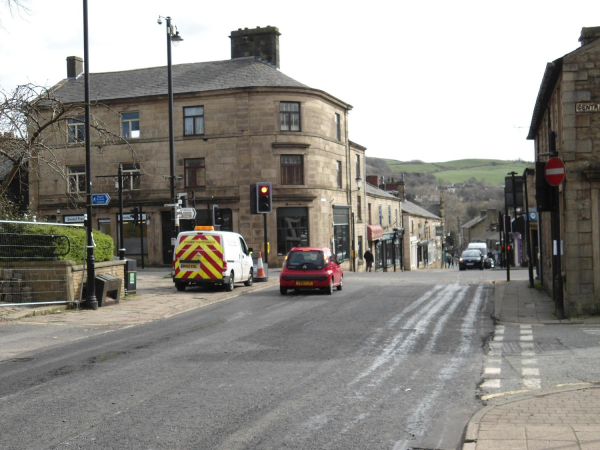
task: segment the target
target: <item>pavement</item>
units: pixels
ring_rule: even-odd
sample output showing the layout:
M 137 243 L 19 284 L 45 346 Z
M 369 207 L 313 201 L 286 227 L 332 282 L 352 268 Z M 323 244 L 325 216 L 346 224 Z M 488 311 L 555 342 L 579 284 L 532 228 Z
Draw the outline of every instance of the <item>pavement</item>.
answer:
M 500 401 L 486 407 L 476 413 L 469 422 L 465 435 L 463 450 L 522 450 L 557 449 L 563 450 L 576 449 L 600 449 L 600 387 L 591 383 L 582 383 L 582 386 L 564 388 L 547 391 L 538 391 L 531 395 L 512 400 Z M 554 302 L 544 291 L 529 287 L 529 280 L 524 281 L 495 281 L 495 318 L 498 324 L 540 325 L 561 324 L 567 325 L 600 324 L 600 317 L 588 317 L 556 320 Z
M 582 386 L 533 393 L 515 400 L 497 401 L 477 412 L 468 423 L 462 450 L 479 450 L 600 449 L 600 386 L 587 384 Z M 95 310 L 69 310 L 65 315 L 65 305 L 57 305 L 33 308 L 13 307 L 0 307 L 0 321 L 33 321 L 37 324 L 84 325 L 90 327 L 116 328 L 136 325 L 161 319 L 277 285 L 279 270 L 271 270 L 269 278 L 265 281 L 256 281 L 252 287 L 246 287 L 239 283 L 231 293 L 203 288 L 189 288 L 184 292 L 177 292 L 170 280 L 170 272 L 164 268 L 139 270 L 137 295 L 127 296 L 117 304 Z M 600 317 L 593 317 L 556 320 L 553 300 L 543 291 L 529 287 L 529 280 L 495 281 L 495 318 L 498 324 L 562 324 L 567 325 L 600 324 Z
M 122 297 L 119 303 L 93 310 L 82 309 L 78 310 L 68 309 L 66 305 L 52 305 L 36 307 L 9 306 L 0 307 L 0 321 L 30 321 L 35 320 L 35 324 L 54 323 L 79 325 L 116 328 L 141 324 L 170 317 L 175 315 L 270 287 L 279 284 L 279 269 L 270 269 L 268 279 L 261 281 L 255 280 L 253 286 L 247 287 L 237 282 L 232 292 L 226 292 L 221 288 L 209 289 L 202 287 L 189 287 L 183 292 L 176 291 L 172 282 L 169 269 L 161 268 L 151 268 L 137 271 L 137 294 Z

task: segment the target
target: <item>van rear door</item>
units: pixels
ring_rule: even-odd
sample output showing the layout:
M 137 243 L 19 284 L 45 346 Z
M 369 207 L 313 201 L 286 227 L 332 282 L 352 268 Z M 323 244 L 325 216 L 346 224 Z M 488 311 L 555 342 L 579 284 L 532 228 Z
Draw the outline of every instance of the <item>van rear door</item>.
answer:
M 174 279 L 183 281 L 197 279 L 222 279 L 223 259 L 223 253 L 222 240 L 221 236 L 198 232 L 194 234 L 181 236 L 175 250 L 174 261 Z

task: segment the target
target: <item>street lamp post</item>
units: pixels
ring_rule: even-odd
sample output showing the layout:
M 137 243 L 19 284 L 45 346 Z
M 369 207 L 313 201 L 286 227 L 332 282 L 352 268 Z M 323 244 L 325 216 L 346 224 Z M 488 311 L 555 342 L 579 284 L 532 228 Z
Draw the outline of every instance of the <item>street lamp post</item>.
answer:
M 86 188 L 87 218 L 86 222 L 87 234 L 87 275 L 86 298 L 86 307 L 94 310 L 98 310 L 98 302 L 95 293 L 95 267 L 94 244 L 92 233 L 92 183 L 91 160 L 90 106 L 89 73 L 88 29 L 88 9 L 87 0 L 83 0 L 84 56 L 84 80 L 85 102 L 85 136 L 86 184 Z
M 175 184 L 176 180 L 175 173 L 174 129 L 173 108 L 172 64 L 171 55 L 171 42 L 177 43 L 183 40 L 172 23 L 170 17 L 165 17 L 159 16 L 157 23 L 162 25 L 162 17 L 166 22 L 167 48 L 168 89 L 169 117 L 169 145 L 170 167 L 170 175 L 169 173 L 171 203 L 176 205 L 177 201 L 175 191 Z M 171 237 L 174 238 L 177 236 L 179 230 L 176 229 L 176 207 L 173 205 L 171 216 Z

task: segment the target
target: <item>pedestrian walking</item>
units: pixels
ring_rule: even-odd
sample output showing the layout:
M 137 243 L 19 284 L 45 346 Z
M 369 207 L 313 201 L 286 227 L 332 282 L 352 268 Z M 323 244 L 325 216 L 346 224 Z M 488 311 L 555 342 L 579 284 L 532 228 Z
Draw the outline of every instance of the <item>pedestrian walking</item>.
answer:
M 452 263 L 452 255 L 450 253 L 446 253 L 445 260 L 446 258 L 446 268 L 450 268 Z
M 371 272 L 374 259 L 374 258 L 372 253 L 368 248 L 364 254 L 364 258 L 367 264 L 366 271 Z

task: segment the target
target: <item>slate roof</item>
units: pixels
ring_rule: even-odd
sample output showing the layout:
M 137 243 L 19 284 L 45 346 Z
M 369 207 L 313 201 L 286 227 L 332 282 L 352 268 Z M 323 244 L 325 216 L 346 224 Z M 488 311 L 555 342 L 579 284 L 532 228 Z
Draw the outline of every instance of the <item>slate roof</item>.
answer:
M 172 65 L 173 95 L 180 94 L 255 87 L 276 87 L 312 89 L 293 79 L 271 66 L 253 57 L 230 60 Z M 115 72 L 97 73 L 90 73 L 90 100 L 95 101 L 102 101 L 162 95 L 168 95 L 168 83 L 167 66 Z M 57 98 L 65 103 L 84 102 L 84 76 L 80 75 L 77 79 L 65 79 L 55 86 Z
M 407 200 L 403 200 L 401 203 L 402 207 L 402 212 L 412 215 L 424 217 L 441 220 L 441 217 L 440 217 L 413 203 Z
M 487 214 L 486 216 L 483 216 L 477 217 L 469 221 L 462 225 L 461 224 L 461 228 L 469 228 L 479 223 L 487 218 Z
M 377 188 L 379 187 L 374 186 L 367 182 L 366 185 L 366 193 L 368 194 L 375 195 L 383 197 L 387 197 L 393 199 L 397 201 L 400 201 L 400 199 L 394 195 L 387 192 L 387 191 Z

